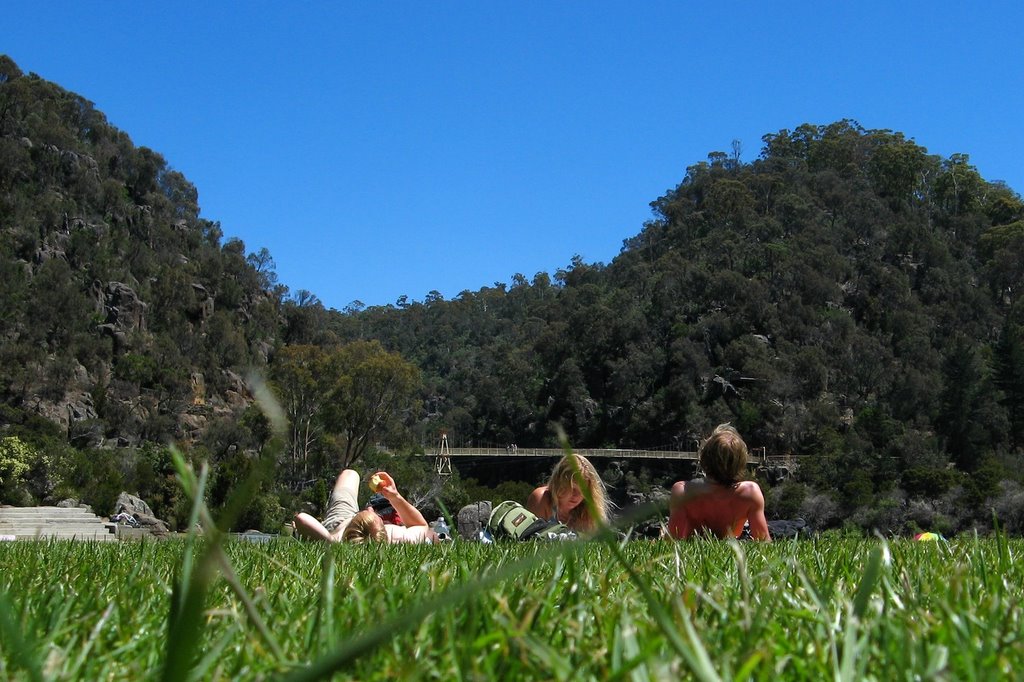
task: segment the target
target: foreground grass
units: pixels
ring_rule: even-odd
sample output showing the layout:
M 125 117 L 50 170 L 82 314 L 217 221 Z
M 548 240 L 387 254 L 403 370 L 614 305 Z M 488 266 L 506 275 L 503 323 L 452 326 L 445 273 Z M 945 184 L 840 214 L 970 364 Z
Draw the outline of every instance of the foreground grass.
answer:
M 994 679 L 1024 668 L 1024 648 L 1021 644 L 1024 569 L 1015 560 L 1024 545 L 1019 541 L 965 539 L 947 544 L 843 540 L 762 545 L 715 542 L 632 542 L 617 546 L 581 543 L 568 550 L 535 545 L 325 546 L 283 540 L 264 545 L 229 543 L 224 547 L 238 580 L 270 634 L 260 634 L 237 591 L 217 578 L 206 597 L 198 649 L 186 667 L 194 679 L 255 679 L 319 673 L 310 663 L 327 659 L 359 637 L 378 633 L 341 665 L 339 677 L 355 679 L 757 679 Z M 153 679 L 161 674 L 166 656 L 169 606 L 186 543 L 128 543 L 0 542 L 0 679 Z M 437 599 L 440 609 L 422 608 Z

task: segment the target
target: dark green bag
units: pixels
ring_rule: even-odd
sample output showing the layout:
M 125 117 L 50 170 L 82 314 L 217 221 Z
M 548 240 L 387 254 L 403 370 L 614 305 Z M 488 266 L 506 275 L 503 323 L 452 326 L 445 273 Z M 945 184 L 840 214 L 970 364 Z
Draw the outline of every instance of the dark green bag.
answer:
M 576 534 L 565 525 L 557 522 L 541 519 L 527 509 L 520 503 L 512 501 L 504 501 L 493 509 L 486 526 L 495 540 L 506 539 L 522 541 L 533 539 L 554 540 L 576 539 Z

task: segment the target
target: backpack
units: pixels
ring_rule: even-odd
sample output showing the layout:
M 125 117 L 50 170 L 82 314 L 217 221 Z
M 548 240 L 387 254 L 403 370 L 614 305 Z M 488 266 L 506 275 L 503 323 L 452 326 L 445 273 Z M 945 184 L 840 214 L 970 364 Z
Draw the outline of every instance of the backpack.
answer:
M 404 525 L 400 516 L 391 504 L 389 500 L 379 493 L 375 493 L 369 499 L 367 506 L 377 513 L 385 523 L 395 525 Z
M 576 533 L 563 524 L 556 521 L 541 519 L 527 509 L 520 503 L 513 501 L 505 501 L 494 507 L 485 527 L 495 539 L 504 539 L 522 541 L 533 539 L 554 540 L 576 539 Z

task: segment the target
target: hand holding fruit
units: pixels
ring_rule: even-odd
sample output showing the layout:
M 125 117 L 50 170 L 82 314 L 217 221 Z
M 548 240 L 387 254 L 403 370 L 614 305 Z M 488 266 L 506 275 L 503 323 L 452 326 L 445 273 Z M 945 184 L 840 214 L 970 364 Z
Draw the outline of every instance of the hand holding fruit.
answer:
M 368 484 L 371 490 L 375 493 L 380 493 L 386 495 L 393 492 L 397 492 L 394 481 L 390 475 L 385 472 L 382 471 L 374 473 L 369 479 Z

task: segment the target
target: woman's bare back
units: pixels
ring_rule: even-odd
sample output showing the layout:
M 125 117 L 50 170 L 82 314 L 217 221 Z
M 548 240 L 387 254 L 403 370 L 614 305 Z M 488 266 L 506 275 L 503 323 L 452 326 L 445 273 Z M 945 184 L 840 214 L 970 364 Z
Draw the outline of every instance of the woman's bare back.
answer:
M 670 507 L 669 532 L 672 537 L 682 539 L 704 532 L 720 538 L 738 537 L 742 531 L 745 523 L 750 522 L 750 535 L 756 539 L 770 540 L 764 513 L 764 498 L 759 486 L 751 481 L 744 481 L 731 486 L 700 480 L 688 482 L 678 482 L 673 486 Z

